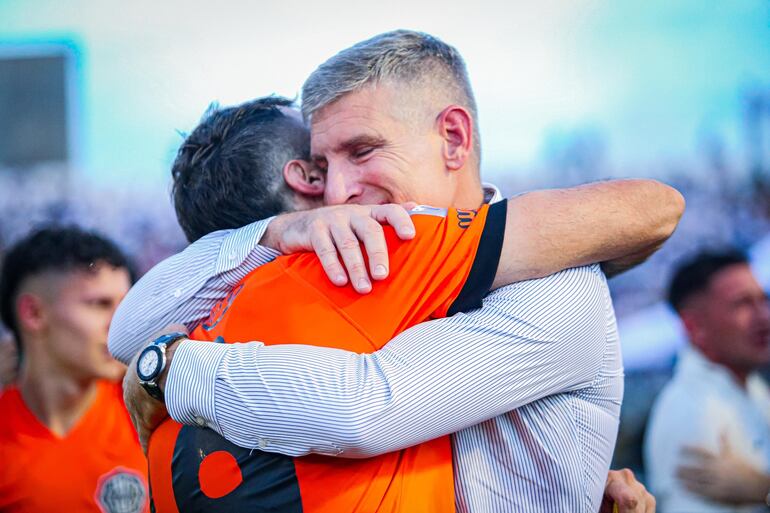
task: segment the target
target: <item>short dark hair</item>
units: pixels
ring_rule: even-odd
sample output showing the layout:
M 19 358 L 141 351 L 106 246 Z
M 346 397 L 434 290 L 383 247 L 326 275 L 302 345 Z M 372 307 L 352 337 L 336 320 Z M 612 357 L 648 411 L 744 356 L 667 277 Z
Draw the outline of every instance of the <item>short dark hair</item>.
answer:
M 668 302 L 677 312 L 681 311 L 688 299 L 704 290 L 709 286 L 713 276 L 725 268 L 736 264 L 748 264 L 747 256 L 742 252 L 736 249 L 728 249 L 719 251 L 702 251 L 678 265 L 671 280 L 668 293 Z
M 281 172 L 285 163 L 293 159 L 309 159 L 310 147 L 309 131 L 299 119 L 293 118 L 282 111 L 280 107 L 294 107 L 294 101 L 282 97 L 270 96 L 250 101 L 234 107 L 223 108 L 213 105 L 207 110 L 199 124 L 186 139 L 178 151 L 172 170 L 173 183 L 172 192 L 175 209 L 179 223 L 190 243 L 216 230 L 238 227 L 293 209 L 293 193 L 284 180 Z
M 93 232 L 86 231 L 76 226 L 46 226 L 35 231 L 19 241 L 10 248 L 4 258 L 0 270 L 0 319 L 13 334 L 20 354 L 22 349 L 19 327 L 14 306 L 21 286 L 26 279 L 49 271 L 65 273 L 78 270 L 87 271 L 92 270 L 96 264 L 105 263 L 117 268 L 124 268 L 129 271 L 133 283 L 134 273 L 128 259 L 114 242 Z

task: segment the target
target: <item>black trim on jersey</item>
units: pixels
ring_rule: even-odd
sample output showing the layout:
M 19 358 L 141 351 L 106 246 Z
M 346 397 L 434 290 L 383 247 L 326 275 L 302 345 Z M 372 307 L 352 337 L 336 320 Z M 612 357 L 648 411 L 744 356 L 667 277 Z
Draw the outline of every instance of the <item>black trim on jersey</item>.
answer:
M 172 482 L 177 505 L 180 512 L 224 511 L 234 513 L 244 511 L 252 513 L 302 513 L 302 504 L 299 486 L 294 465 L 293 458 L 283 455 L 242 448 L 231 443 L 212 430 L 195 426 L 183 426 L 179 432 L 175 445 L 172 463 Z M 202 457 L 216 451 L 226 451 L 233 455 L 238 464 L 244 481 L 231 492 L 221 498 L 211 499 L 202 493 L 198 476 Z
M 459 312 L 465 312 L 482 307 L 482 298 L 489 293 L 497 272 L 505 233 L 507 209 L 507 201 L 503 200 L 490 205 L 474 262 L 462 290 L 449 309 L 447 315 L 451 316 Z

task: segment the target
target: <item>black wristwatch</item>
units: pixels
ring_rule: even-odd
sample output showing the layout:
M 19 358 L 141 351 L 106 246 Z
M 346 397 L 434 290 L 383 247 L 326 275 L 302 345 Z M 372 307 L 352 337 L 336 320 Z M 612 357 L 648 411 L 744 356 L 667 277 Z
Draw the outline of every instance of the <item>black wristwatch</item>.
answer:
M 178 332 L 174 332 L 162 335 L 149 344 L 141 353 L 137 361 L 136 371 L 138 376 L 140 385 L 147 391 L 149 395 L 158 400 L 164 401 L 163 393 L 158 384 L 159 379 L 166 366 L 167 361 L 166 354 L 167 347 L 180 339 L 189 337 L 186 333 Z

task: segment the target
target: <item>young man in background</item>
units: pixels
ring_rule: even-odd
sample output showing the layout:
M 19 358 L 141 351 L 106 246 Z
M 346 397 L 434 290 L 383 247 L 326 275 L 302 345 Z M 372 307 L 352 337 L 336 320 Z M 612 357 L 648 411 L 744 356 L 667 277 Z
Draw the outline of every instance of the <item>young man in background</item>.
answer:
M 127 259 L 113 243 L 97 235 L 73 227 L 42 229 L 21 240 L 6 254 L 0 273 L 0 312 L 3 323 L 13 332 L 21 362 L 16 383 L 4 389 L 0 400 L 0 512 L 67 511 L 117 513 L 139 513 L 148 511 L 146 463 L 123 403 L 119 381 L 125 368 L 111 357 L 107 349 L 108 327 L 117 306 L 132 284 Z

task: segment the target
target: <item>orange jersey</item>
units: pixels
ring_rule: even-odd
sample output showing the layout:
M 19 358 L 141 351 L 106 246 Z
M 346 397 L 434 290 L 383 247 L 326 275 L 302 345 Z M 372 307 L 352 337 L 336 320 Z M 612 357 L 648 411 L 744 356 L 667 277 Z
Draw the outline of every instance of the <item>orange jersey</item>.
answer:
M 482 208 L 477 212 L 421 208 L 433 214 L 412 216 L 418 233 L 413 241 L 399 241 L 392 229 L 385 228 L 391 266 L 390 276 L 382 282 L 375 282 L 371 294 L 359 295 L 349 287 L 336 287 L 329 282 L 314 254 L 302 254 L 279 258 L 249 274 L 193 333 L 193 338 L 210 341 L 221 337 L 228 342 L 258 340 L 268 344 L 310 344 L 344 349 L 360 353 L 374 352 L 403 330 L 424 320 L 478 307 L 491 284 L 497 269 L 505 220 L 505 204 Z M 168 422 L 153 435 L 150 448 L 150 473 L 154 504 L 158 513 L 223 509 L 317 513 L 362 512 L 454 512 L 454 490 L 451 447 L 447 436 L 403 450 L 367 459 L 347 459 L 313 455 L 300 458 L 238 448 L 210 430 Z
M 122 400 L 122 386 L 105 381 L 98 384 L 97 396 L 89 409 L 66 436 L 58 437 L 39 421 L 27 407 L 18 389 L 9 388 L 0 395 L 0 503 L 0 512 L 32 513 L 47 512 L 142 513 L 148 511 L 147 463 Z

